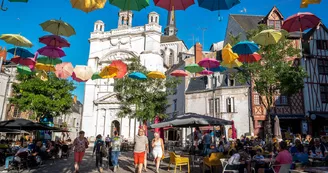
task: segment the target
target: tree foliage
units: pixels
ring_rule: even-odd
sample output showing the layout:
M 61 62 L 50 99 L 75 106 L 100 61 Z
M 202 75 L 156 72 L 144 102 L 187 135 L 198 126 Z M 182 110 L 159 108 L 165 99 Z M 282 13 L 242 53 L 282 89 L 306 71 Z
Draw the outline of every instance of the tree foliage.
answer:
M 22 111 L 32 111 L 37 119 L 39 119 L 45 115 L 54 117 L 59 116 L 63 114 L 69 113 L 73 102 L 71 91 L 75 89 L 73 82 L 69 82 L 68 80 L 58 78 L 53 74 L 48 74 L 48 81 L 43 81 L 34 75 L 23 75 L 21 74 L 17 76 L 18 83 L 13 84 L 14 95 L 9 100 L 11 104 L 15 104 Z
M 142 121 L 147 120 L 153 120 L 156 116 L 165 117 L 165 111 L 168 106 L 167 99 L 166 97 L 171 94 L 172 90 L 166 88 L 174 88 L 178 85 L 178 80 L 174 78 L 166 79 L 167 80 L 159 79 L 154 79 L 148 78 L 145 80 L 140 80 L 129 78 L 127 76 L 121 79 L 116 79 L 115 84 L 115 89 L 117 93 L 117 97 L 121 102 L 120 112 L 118 114 L 119 117 L 125 117 L 136 118 Z M 144 74 L 148 74 L 149 72 L 145 67 L 141 65 L 138 58 L 131 58 L 128 67 L 128 73 L 136 72 L 140 72 Z

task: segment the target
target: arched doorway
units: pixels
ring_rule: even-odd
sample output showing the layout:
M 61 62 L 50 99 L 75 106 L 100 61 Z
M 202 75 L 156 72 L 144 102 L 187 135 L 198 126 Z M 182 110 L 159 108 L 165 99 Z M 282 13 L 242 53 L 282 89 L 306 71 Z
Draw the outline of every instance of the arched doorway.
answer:
M 114 136 L 114 132 L 116 131 L 120 134 L 118 135 L 122 135 L 120 133 L 120 125 L 119 121 L 115 120 L 113 122 L 112 120 L 111 128 L 112 126 L 111 131 L 111 136 Z

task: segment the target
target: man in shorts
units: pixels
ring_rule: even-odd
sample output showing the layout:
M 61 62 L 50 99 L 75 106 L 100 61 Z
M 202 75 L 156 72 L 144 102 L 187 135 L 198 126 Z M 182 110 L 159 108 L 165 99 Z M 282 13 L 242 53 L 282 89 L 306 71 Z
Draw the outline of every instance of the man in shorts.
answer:
M 142 172 L 142 168 L 144 163 L 145 158 L 145 154 L 147 150 L 148 152 L 148 139 L 145 135 L 145 133 L 143 129 L 139 129 L 138 133 L 139 134 L 135 136 L 134 155 L 134 162 L 136 171 L 134 172 L 140 173 Z

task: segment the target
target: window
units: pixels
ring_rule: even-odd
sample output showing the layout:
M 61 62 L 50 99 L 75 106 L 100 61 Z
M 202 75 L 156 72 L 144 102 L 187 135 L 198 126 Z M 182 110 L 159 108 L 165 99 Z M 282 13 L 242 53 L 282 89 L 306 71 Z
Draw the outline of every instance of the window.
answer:
M 210 99 L 209 102 L 209 114 L 212 116 L 214 113 L 213 103 L 213 99 Z
M 19 108 L 15 107 L 14 110 L 13 117 L 17 118 L 20 117 L 21 112 L 20 112 Z
M 213 103 L 213 99 L 209 99 L 209 112 L 210 116 L 213 116 L 214 114 L 214 108 L 215 110 L 215 115 L 219 115 L 220 111 L 220 103 L 219 98 L 216 98 L 215 101 L 214 105 L 215 104 L 214 106 Z
M 235 112 L 234 107 L 234 98 L 232 97 L 226 99 L 227 108 L 227 112 L 230 113 Z
M 281 21 L 279 20 L 269 20 L 268 25 L 268 26 L 273 28 L 274 29 L 280 30 L 281 28 Z
M 258 94 L 254 94 L 254 104 L 256 105 L 260 105 L 260 96 Z
M 151 22 L 153 22 L 153 16 L 151 16 Z
M 177 111 L 177 99 L 176 99 L 174 100 L 173 101 L 173 112 Z
M 169 58 L 169 65 L 171 65 L 171 67 L 174 63 L 174 61 L 173 52 L 171 50 Z
M 73 121 L 73 127 L 76 127 L 76 118 L 74 118 Z
M 317 49 L 324 50 L 328 50 L 328 40 L 316 40 Z
M 158 17 L 155 17 L 155 21 L 157 24 L 158 20 Z
M 216 88 L 217 86 L 217 79 L 218 77 L 217 76 L 213 76 L 212 79 L 212 84 L 213 84 L 212 88 Z
M 323 103 L 328 103 L 328 85 L 320 85 L 320 89 L 321 101 Z
M 318 70 L 319 74 L 328 74 L 328 60 L 324 59 L 319 59 L 317 60 L 318 62 Z
M 288 105 L 288 100 L 287 96 L 275 96 L 275 105 Z
M 229 85 L 227 86 L 235 86 L 235 80 L 233 78 L 229 78 Z
M 263 127 L 263 125 L 264 125 L 262 120 L 258 120 L 257 123 L 258 128 L 259 127 Z
M 100 25 L 100 31 L 102 31 L 102 27 L 104 26 Z
M 218 115 L 219 115 L 220 111 L 220 101 L 218 97 L 216 100 L 215 98 L 215 114 Z

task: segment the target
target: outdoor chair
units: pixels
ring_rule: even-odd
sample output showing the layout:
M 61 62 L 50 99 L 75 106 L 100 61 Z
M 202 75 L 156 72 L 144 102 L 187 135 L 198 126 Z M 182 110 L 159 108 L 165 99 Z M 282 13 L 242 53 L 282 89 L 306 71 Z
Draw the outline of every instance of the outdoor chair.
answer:
M 220 159 L 223 169 L 222 173 L 229 172 L 235 173 L 239 173 L 239 170 L 229 170 L 231 169 L 227 170 L 226 171 L 226 167 L 229 165 L 227 159 L 226 158 L 222 158 Z
M 220 152 L 216 153 L 211 153 L 210 157 L 205 157 L 203 161 L 203 173 L 205 172 L 205 166 L 209 166 L 210 170 L 211 173 L 212 173 L 212 166 L 221 166 L 222 164 L 221 165 L 220 159 L 224 157 L 223 153 L 219 153 Z
M 189 158 L 187 157 L 181 157 L 180 155 L 176 155 L 174 152 L 170 152 L 169 154 L 170 156 L 170 160 L 168 168 L 168 172 L 170 168 L 171 163 L 173 165 L 175 165 L 174 172 L 175 173 L 176 173 L 176 170 L 177 166 L 180 166 L 180 171 L 182 170 L 181 166 L 187 165 L 188 167 L 188 173 L 190 173 L 190 169 Z
M 274 173 L 289 173 L 290 167 L 291 169 L 291 164 L 282 164 L 278 165 L 273 165 L 271 166 Z M 279 172 L 276 172 L 274 168 L 279 167 L 280 166 Z

